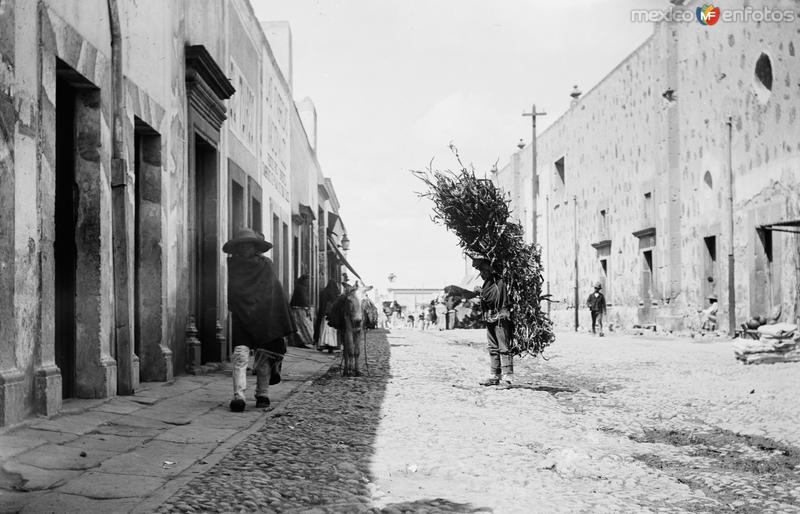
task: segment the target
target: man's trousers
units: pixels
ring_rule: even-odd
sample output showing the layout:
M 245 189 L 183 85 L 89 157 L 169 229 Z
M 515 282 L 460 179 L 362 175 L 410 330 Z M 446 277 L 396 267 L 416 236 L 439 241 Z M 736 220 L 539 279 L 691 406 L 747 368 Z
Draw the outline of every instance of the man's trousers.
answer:
M 490 361 L 491 373 L 497 376 L 504 374 L 513 374 L 513 358 L 509 352 L 509 348 L 512 335 L 511 330 L 511 321 L 502 319 L 495 322 L 486 324 L 488 348 L 490 356 Z
M 595 333 L 597 324 L 599 325 L 599 329 L 602 336 L 603 332 L 603 315 L 602 311 L 598 311 L 593 310 L 591 311 L 592 327 L 592 333 Z
M 283 356 L 263 349 L 256 349 L 253 367 L 257 374 L 256 397 L 268 397 L 268 387 L 270 383 L 277 383 L 280 379 L 280 374 Z M 234 394 L 234 398 L 245 400 L 247 368 L 249 357 L 249 346 L 239 345 L 234 348 L 232 357 Z

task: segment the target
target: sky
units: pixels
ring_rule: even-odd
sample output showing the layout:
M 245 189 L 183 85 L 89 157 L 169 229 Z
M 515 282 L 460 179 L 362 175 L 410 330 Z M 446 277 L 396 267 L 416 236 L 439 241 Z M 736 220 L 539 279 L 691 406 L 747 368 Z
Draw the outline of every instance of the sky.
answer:
M 340 213 L 352 244 L 347 258 L 367 283 L 382 289 L 388 285 L 388 274 L 396 275 L 394 286 L 438 288 L 461 281 L 465 274 L 464 258 L 455 236 L 430 220 L 432 203 L 415 195 L 425 188 L 410 170 L 454 169 L 458 166 L 448 147 L 452 141 L 466 163 L 472 163 L 479 173 L 507 163 L 521 137 L 528 144 L 531 137 L 530 117 L 520 116 L 534 104 L 548 115 L 536 120 L 541 132 L 568 108 L 573 84 L 586 93 L 652 33 L 652 25 L 630 22 L 630 9 L 667 8 L 668 0 L 425 0 L 251 0 L 260 21 L 289 21 L 292 33 L 294 98 L 298 101 L 307 96 L 313 100 L 318 114 L 318 158 L 324 174 L 332 179 L 341 205 Z

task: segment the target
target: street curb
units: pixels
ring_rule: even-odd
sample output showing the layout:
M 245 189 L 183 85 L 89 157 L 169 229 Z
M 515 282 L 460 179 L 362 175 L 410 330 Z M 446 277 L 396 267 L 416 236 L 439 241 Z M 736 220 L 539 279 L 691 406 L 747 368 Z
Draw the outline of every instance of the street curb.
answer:
M 298 393 L 306 390 L 318 379 L 328 373 L 330 369 L 337 365 L 339 361 L 335 359 L 330 363 L 323 364 L 306 380 L 297 386 L 276 406 L 262 413 L 249 427 L 238 432 L 219 445 L 207 455 L 196 462 L 156 490 L 136 506 L 130 513 L 134 514 L 154 512 L 179 490 L 200 474 L 210 469 L 222 460 L 234 448 L 248 437 L 261 429 L 268 418 L 272 417 L 276 414 L 282 414 L 290 400 Z

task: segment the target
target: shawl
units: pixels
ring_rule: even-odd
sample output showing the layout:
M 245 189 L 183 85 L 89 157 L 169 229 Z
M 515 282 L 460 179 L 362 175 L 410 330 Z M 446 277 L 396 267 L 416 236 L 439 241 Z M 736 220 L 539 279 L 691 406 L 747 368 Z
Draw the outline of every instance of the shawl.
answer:
M 228 308 L 241 322 L 243 327 L 260 346 L 291 335 L 296 329 L 281 285 L 274 274 L 271 260 L 261 255 L 248 259 L 232 255 L 228 260 Z
M 293 307 L 301 307 L 305 308 L 310 307 L 309 286 L 309 279 L 308 275 L 303 275 L 296 280 L 290 304 Z
M 327 310 L 328 303 L 335 301 L 339 297 L 340 293 L 339 288 L 334 280 L 330 280 L 325 288 L 321 291 L 320 295 L 320 299 L 319 306 L 321 311 L 324 316 Z

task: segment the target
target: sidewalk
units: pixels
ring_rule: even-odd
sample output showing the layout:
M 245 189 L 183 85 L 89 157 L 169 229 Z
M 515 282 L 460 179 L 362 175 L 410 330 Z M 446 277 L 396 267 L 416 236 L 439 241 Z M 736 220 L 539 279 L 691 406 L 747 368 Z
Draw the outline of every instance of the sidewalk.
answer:
M 151 512 L 195 475 L 208 469 L 250 433 L 261 427 L 269 412 L 254 407 L 255 376 L 248 375 L 248 403 L 246 412 L 233 414 L 227 407 L 232 397 L 232 379 L 229 371 L 200 376 L 182 376 L 169 383 L 146 383 L 132 396 L 122 396 L 107 400 L 66 400 L 60 416 L 48 419 L 34 419 L 0 433 L 0 512 Z M 282 383 L 270 387 L 271 410 L 283 404 L 287 398 L 326 372 L 340 356 L 290 347 L 283 365 Z

